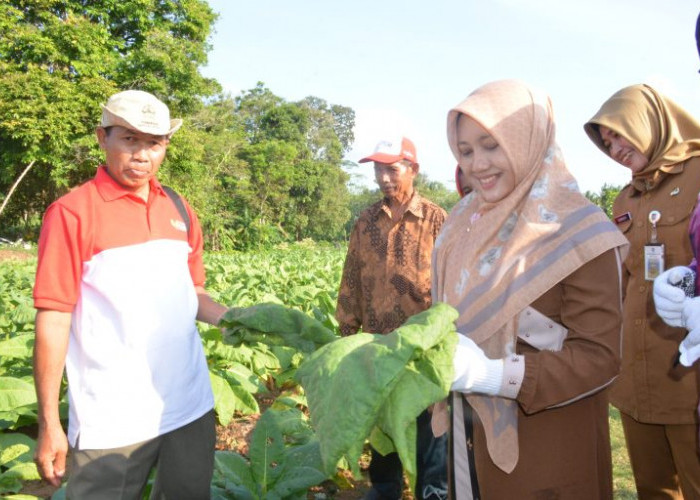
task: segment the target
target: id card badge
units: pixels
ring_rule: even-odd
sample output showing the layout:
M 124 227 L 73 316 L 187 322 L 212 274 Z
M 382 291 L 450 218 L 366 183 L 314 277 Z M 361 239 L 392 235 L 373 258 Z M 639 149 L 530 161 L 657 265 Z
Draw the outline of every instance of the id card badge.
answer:
M 645 280 L 652 281 L 665 271 L 664 256 L 664 244 L 647 244 L 644 248 L 644 260 Z

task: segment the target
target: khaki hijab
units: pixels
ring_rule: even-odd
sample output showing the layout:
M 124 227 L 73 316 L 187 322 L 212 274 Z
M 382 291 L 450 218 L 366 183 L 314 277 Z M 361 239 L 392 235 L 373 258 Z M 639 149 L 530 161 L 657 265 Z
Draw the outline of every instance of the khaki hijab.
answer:
M 484 202 L 477 190 L 463 198 L 450 214 L 437 240 L 433 256 L 433 300 L 446 302 L 456 307 L 460 314 L 456 324 L 459 332 L 472 338 L 490 358 L 502 358 L 515 351 L 518 314 L 580 266 L 614 247 L 626 248 L 628 242 L 601 210 L 588 201 L 579 191 L 576 182 L 567 169 L 555 139 L 555 129 L 550 98 L 543 93 L 514 79 L 489 83 L 480 87 L 448 113 L 447 124 L 448 142 L 458 161 L 457 134 L 458 117 L 463 114 L 473 119 L 489 132 L 503 149 L 514 171 L 517 185 L 510 194 L 496 204 Z M 496 465 L 506 472 L 512 471 L 518 460 L 517 425 L 517 402 L 505 398 L 471 395 L 466 398 L 478 414 L 486 432 L 489 454 Z
M 681 172 L 684 167 L 682 163 L 689 158 L 700 155 L 700 124 L 680 106 L 648 85 L 640 84 L 621 89 L 603 103 L 600 109 L 583 127 L 591 140 L 609 157 L 609 150 L 603 145 L 598 126 L 603 125 L 624 137 L 641 153 L 649 160 L 649 164 L 641 171 L 633 174 L 632 185 L 639 191 L 646 191 L 652 189 L 667 175 Z

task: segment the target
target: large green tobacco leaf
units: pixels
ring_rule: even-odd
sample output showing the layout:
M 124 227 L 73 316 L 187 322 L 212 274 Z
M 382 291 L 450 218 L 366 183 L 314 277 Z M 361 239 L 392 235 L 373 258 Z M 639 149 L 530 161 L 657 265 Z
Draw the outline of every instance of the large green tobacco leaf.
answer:
M 345 457 L 351 465 L 357 463 L 365 440 L 375 427 L 390 439 L 410 477 L 415 477 L 415 420 L 422 411 L 448 395 L 453 374 L 452 360 L 456 342 L 454 322 L 458 315 L 455 309 L 445 303 L 437 303 L 428 310 L 409 318 L 403 326 L 386 335 L 361 333 L 340 339 L 321 348 L 305 360 L 297 371 L 297 377 L 306 392 L 312 422 L 318 436 L 324 471 L 328 474 L 333 473 L 339 461 Z
M 268 410 L 261 416 L 252 435 L 250 446 L 250 463 L 236 453 L 226 452 L 217 452 L 215 459 L 215 468 L 212 491 L 213 498 L 237 498 L 255 500 L 305 499 L 309 488 L 320 483 L 328 477 L 321 470 L 321 460 L 319 444 L 305 420 L 304 414 L 297 409 L 287 409 L 282 411 Z
M 18 428 L 36 423 L 37 419 L 37 404 L 29 404 L 29 405 L 18 407 L 8 411 L 0 411 L 0 430 L 11 429 L 18 429 Z
M 336 340 L 336 335 L 319 321 L 296 309 L 288 308 L 282 305 L 273 303 L 264 303 L 244 308 L 232 308 L 224 315 L 221 323 L 226 329 L 224 341 L 230 344 L 236 345 L 242 342 L 261 342 L 272 345 L 281 345 L 295 348 L 307 353 L 313 352 L 320 346 Z
M 281 465 L 281 470 L 277 480 L 268 492 L 267 498 L 286 499 L 296 498 L 300 500 L 307 499 L 307 489 L 322 482 L 328 477 L 321 470 L 322 466 L 319 442 L 314 440 L 300 446 L 288 448 L 284 461 Z
M 285 437 L 299 432 L 299 425 L 303 420 L 303 415 L 299 410 L 291 409 L 282 411 L 269 410 L 265 412 L 257 423 L 251 439 L 250 456 L 252 477 L 262 488 L 262 497 L 267 499 L 305 497 L 307 489 L 323 481 L 328 476 L 321 471 L 322 466 L 319 448 L 317 440 L 311 440 L 300 446 L 285 446 Z
M 244 500 L 253 500 L 259 497 L 257 493 L 258 488 L 252 477 L 248 462 L 240 455 L 236 453 L 228 451 L 217 451 L 215 454 L 215 460 L 214 473 L 212 483 L 212 499 L 225 499 L 234 498 Z
M 0 467 L 10 467 L 24 463 L 33 463 L 32 459 L 36 443 L 29 437 L 20 433 L 2 433 L 0 436 Z
M 0 377 L 0 412 L 10 411 L 18 407 L 30 404 L 36 402 L 36 395 L 34 386 L 30 383 L 20 379 L 12 377 Z
M 279 370 L 281 368 L 279 360 L 267 345 L 256 342 L 252 345 L 240 344 L 235 346 L 227 345 L 217 339 L 215 340 L 206 340 L 205 345 L 205 352 L 208 359 L 211 360 L 219 358 L 233 364 L 237 363 L 249 368 L 255 374 L 259 376 L 265 375 L 271 371 Z M 216 336 L 221 335 L 217 330 Z M 227 336 L 225 335 L 223 340 L 226 341 Z
M 33 457 L 35 446 L 35 441 L 23 434 L 15 433 L 4 433 L 0 435 L 0 493 L 5 492 L 16 492 L 20 491 L 22 485 L 22 481 L 35 480 L 40 479 L 36 466 L 33 461 Z
M 34 334 L 31 333 L 17 335 L 6 340 L 0 340 L 0 359 L 17 358 L 26 359 L 30 359 L 32 356 L 34 340 Z
M 217 374 L 210 371 L 209 373 L 215 401 L 215 408 L 220 424 L 225 426 L 229 424 L 236 410 L 246 414 L 259 413 L 259 408 L 257 403 L 253 396 L 247 391 L 241 387 L 232 385 L 224 378 Z

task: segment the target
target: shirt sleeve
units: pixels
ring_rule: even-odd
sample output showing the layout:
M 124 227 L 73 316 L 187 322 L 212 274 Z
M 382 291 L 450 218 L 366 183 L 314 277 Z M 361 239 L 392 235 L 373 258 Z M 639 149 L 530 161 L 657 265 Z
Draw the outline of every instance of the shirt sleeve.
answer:
M 38 260 L 35 284 L 33 292 L 34 306 L 38 309 L 48 309 L 71 313 L 78 300 L 82 275 L 82 243 L 79 236 L 79 229 L 80 225 L 77 216 L 61 205 L 54 203 L 48 208 L 43 221 L 38 246 Z
M 340 331 L 341 335 L 346 336 L 356 333 L 360 329 L 362 316 L 361 305 L 361 279 L 360 260 L 359 221 L 354 227 L 349 241 L 348 250 L 343 269 L 338 298 L 338 302 L 336 312 L 336 318 L 339 323 Z
M 203 234 L 201 225 L 196 214 L 189 204 L 182 198 L 190 219 L 190 226 L 188 240 L 191 250 L 188 260 L 189 269 L 194 286 L 204 287 L 205 283 L 205 272 L 203 262 Z
M 525 355 L 525 374 L 522 386 L 517 398 L 524 412 L 530 414 L 550 407 L 565 405 L 601 390 L 613 381 L 620 369 L 622 316 L 619 268 L 615 250 L 610 250 L 581 267 L 531 305 L 536 309 L 568 329 L 567 336 L 560 351 L 537 350 L 522 342 L 518 342 L 518 352 Z

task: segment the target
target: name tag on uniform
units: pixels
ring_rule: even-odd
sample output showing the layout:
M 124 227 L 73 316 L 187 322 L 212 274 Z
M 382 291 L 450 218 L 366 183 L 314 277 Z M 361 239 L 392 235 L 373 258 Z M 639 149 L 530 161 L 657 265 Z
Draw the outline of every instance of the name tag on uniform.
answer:
M 628 210 L 628 212 L 622 214 L 614 217 L 614 219 L 613 219 L 616 224 L 620 224 L 631 220 L 632 218 L 631 214 Z
M 647 244 L 644 248 L 644 259 L 645 279 L 651 281 L 652 281 L 662 273 L 664 272 L 664 244 Z

